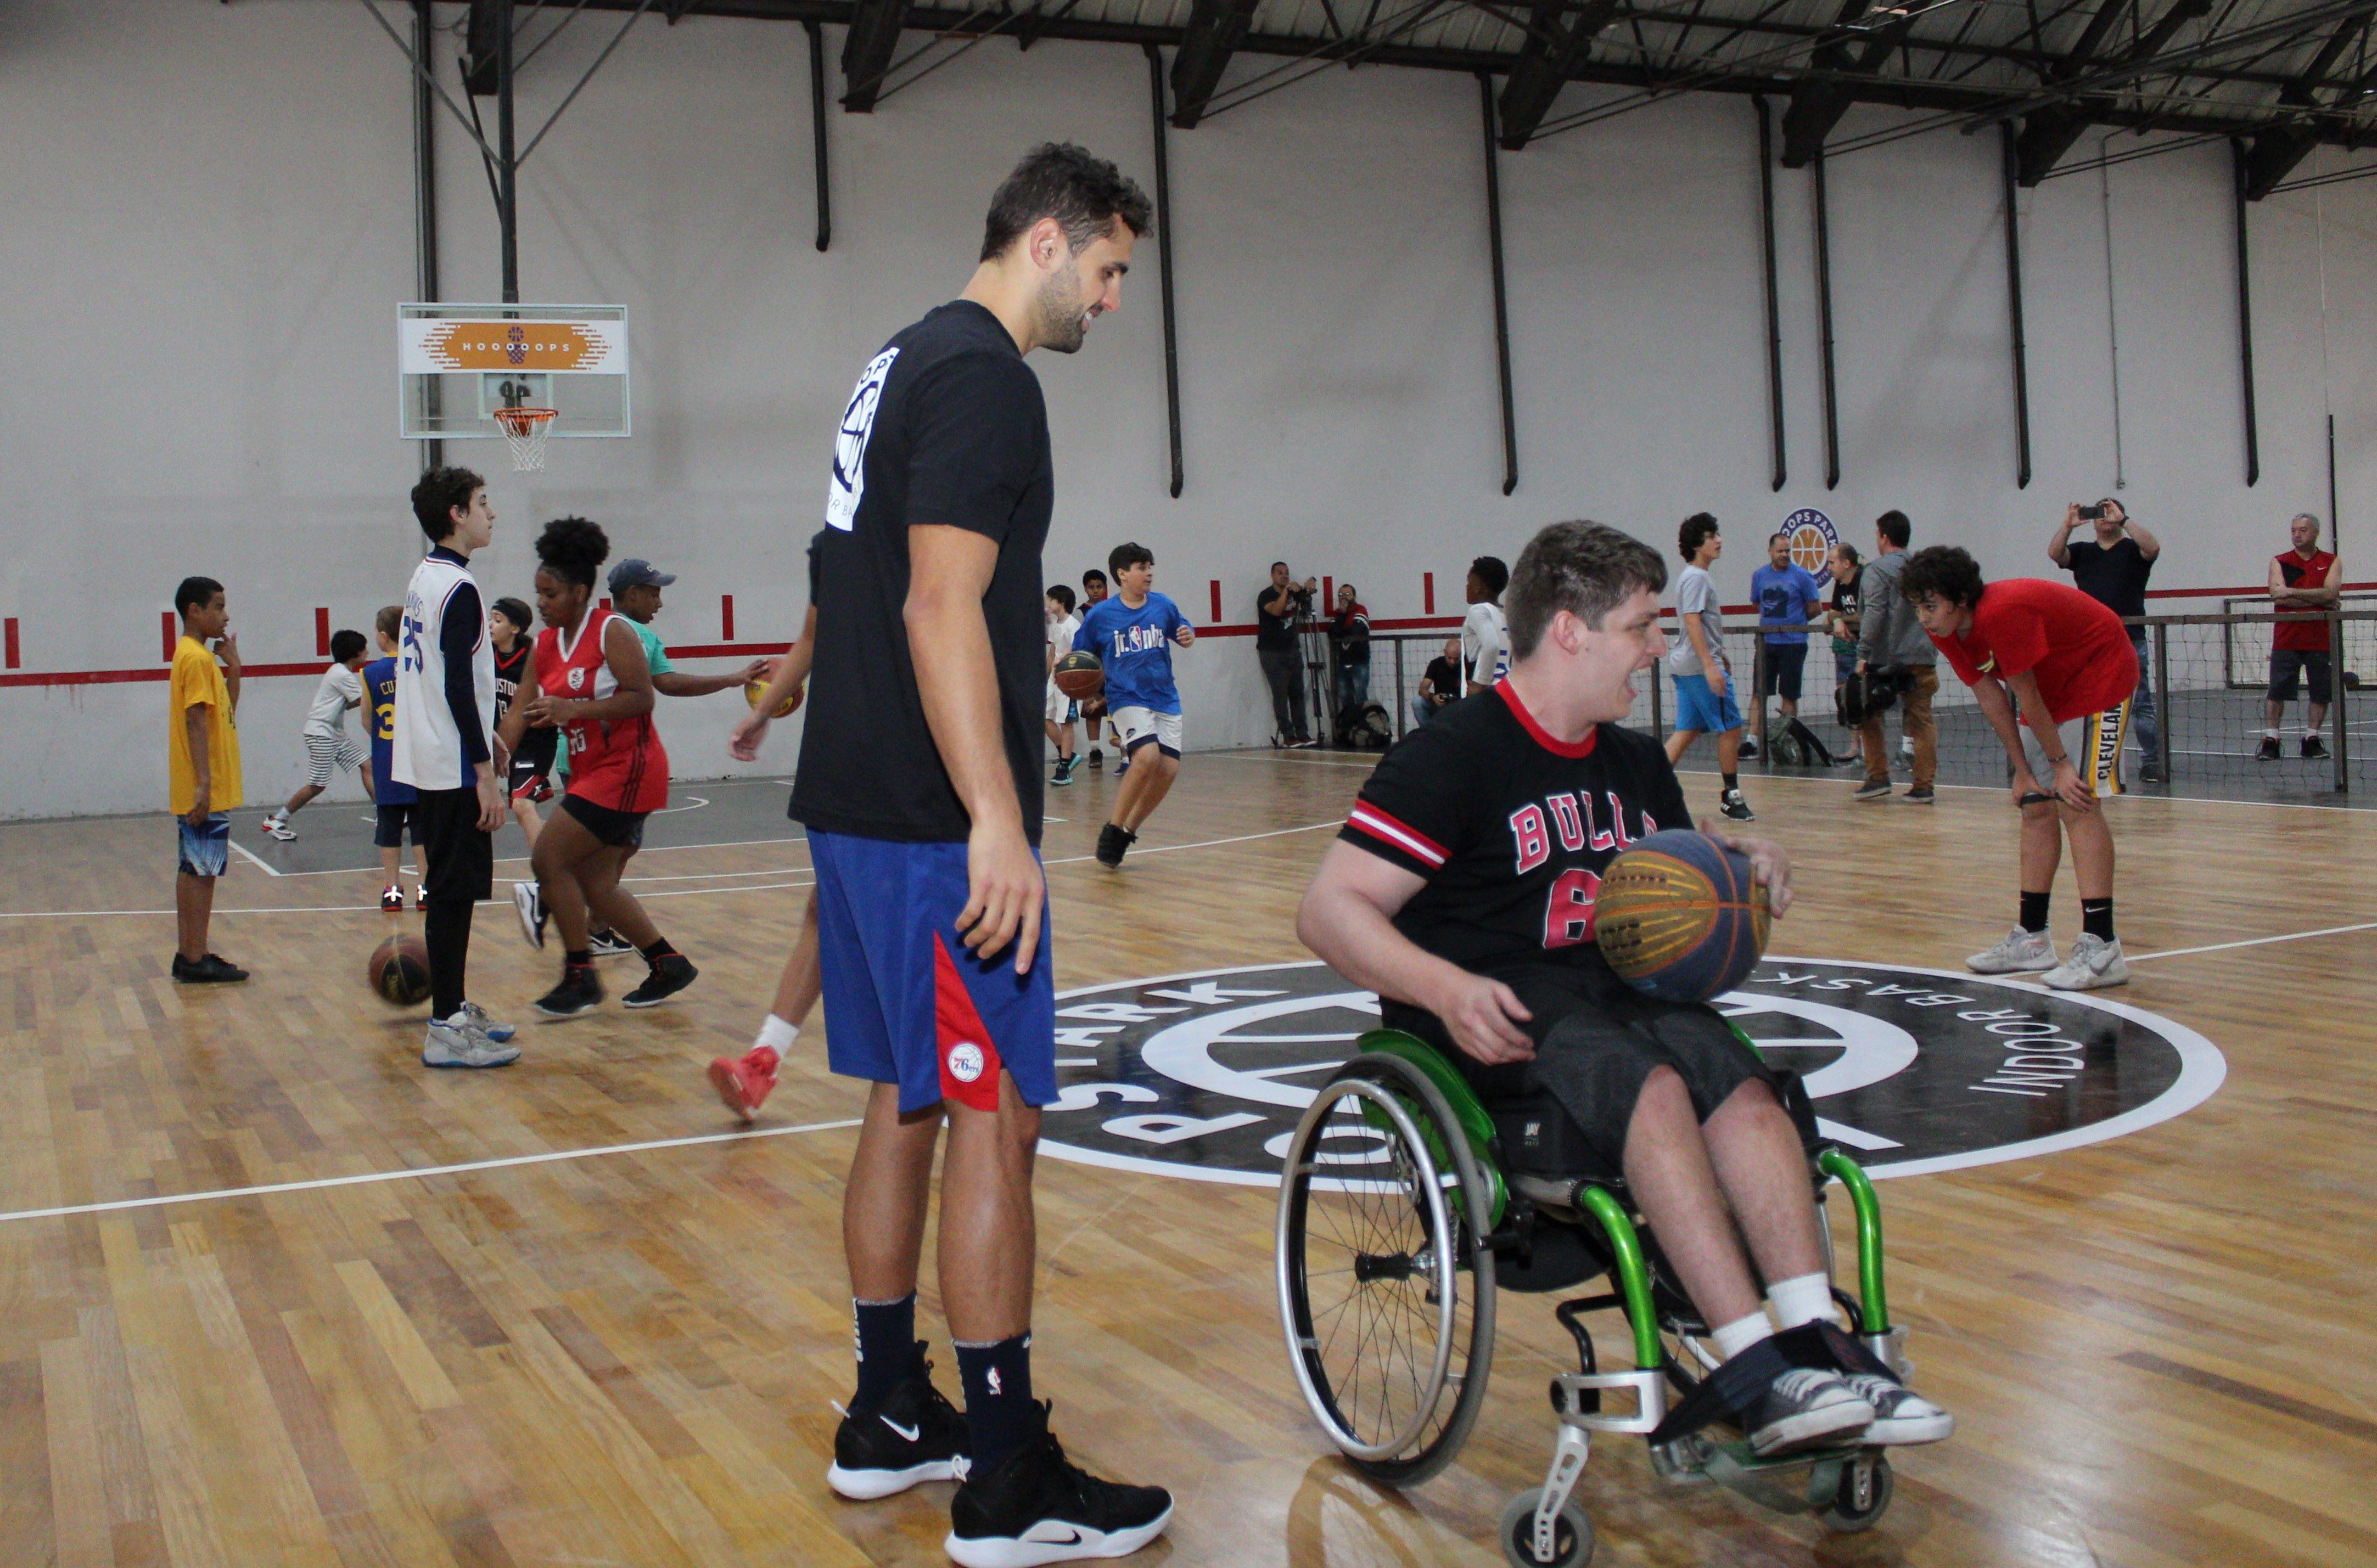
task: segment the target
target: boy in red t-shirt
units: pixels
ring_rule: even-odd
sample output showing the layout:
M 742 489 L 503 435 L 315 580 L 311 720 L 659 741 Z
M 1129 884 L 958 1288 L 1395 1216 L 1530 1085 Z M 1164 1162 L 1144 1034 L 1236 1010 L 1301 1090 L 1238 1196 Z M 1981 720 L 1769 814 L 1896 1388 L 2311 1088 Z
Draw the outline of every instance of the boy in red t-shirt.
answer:
M 2129 973 L 2113 927 L 2114 847 L 2099 800 L 2122 790 L 2120 765 L 2130 702 L 2138 683 L 2138 663 L 2122 622 L 2110 609 L 2068 585 L 2018 578 L 1985 585 L 1976 561 L 1959 547 L 1933 546 L 1912 555 L 1899 585 L 1930 638 L 1975 695 L 2010 756 L 2013 799 L 2023 813 L 2020 922 L 1999 944 L 1966 960 L 1979 973 L 2037 972 L 2053 989 L 2084 990 L 2127 983 Z M 2049 898 L 2064 837 L 2069 839 L 2082 896 L 2084 932 L 2059 965 L 2048 922 Z

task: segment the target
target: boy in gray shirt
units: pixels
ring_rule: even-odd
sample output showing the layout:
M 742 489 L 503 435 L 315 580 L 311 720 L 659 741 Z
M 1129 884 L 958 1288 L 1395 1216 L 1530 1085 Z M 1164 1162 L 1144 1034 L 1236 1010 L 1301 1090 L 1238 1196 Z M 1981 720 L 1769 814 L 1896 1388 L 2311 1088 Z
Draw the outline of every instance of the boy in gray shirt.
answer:
M 1722 610 L 1708 567 L 1722 554 L 1723 541 L 1716 518 L 1703 512 L 1685 519 L 1678 531 L 1678 550 L 1686 564 L 1676 582 L 1677 613 L 1683 636 L 1670 649 L 1667 661 L 1677 694 L 1676 728 L 1666 743 L 1670 765 L 1676 765 L 1703 731 L 1715 732 L 1721 778 L 1721 811 L 1726 818 L 1746 823 L 1755 819 L 1738 785 L 1738 767 L 1743 721 L 1722 647 Z

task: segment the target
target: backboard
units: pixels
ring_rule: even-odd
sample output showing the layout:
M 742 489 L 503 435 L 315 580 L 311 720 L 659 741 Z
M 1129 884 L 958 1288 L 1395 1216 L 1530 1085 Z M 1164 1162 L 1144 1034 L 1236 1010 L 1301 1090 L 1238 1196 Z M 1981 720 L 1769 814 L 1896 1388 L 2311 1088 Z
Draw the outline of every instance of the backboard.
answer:
M 500 407 L 543 407 L 559 410 L 549 434 L 555 438 L 627 436 L 632 434 L 627 313 L 626 306 L 412 303 L 399 306 L 400 435 L 408 440 L 495 438 L 502 434 L 493 415 Z

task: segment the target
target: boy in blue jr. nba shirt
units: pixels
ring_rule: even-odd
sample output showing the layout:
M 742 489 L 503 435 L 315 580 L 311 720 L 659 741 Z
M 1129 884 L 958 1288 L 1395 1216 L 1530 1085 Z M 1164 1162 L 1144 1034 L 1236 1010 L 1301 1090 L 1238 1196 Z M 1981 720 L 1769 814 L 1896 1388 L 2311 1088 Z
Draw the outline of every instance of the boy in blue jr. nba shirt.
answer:
M 1072 646 L 1094 653 L 1104 665 L 1104 696 L 1131 769 L 1117 790 L 1113 814 L 1101 832 L 1095 853 L 1100 864 L 1117 869 L 1138 829 L 1166 795 L 1180 768 L 1181 707 L 1171 665 L 1171 644 L 1188 648 L 1196 639 L 1193 626 L 1168 597 L 1153 591 L 1153 555 L 1144 546 L 1127 542 L 1111 552 L 1109 564 L 1117 592 L 1087 609 Z

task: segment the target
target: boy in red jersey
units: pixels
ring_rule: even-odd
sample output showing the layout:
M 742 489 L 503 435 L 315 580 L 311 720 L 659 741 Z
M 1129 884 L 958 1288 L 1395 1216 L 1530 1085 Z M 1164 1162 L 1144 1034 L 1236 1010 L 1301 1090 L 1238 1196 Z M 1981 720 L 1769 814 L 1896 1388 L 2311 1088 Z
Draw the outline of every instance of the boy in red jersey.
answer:
M 537 839 L 531 862 L 538 879 L 541 906 L 560 926 L 567 957 L 560 983 L 532 1005 L 548 1019 L 580 1016 L 599 1006 L 603 992 L 588 942 L 589 912 L 595 908 L 641 951 L 651 967 L 646 980 L 622 999 L 628 1007 L 650 1007 L 690 984 L 699 971 L 657 932 L 639 902 L 617 888 L 621 867 L 641 842 L 645 816 L 667 803 L 667 758 L 650 718 L 655 696 L 642 641 L 627 619 L 591 603 L 598 568 L 609 551 L 601 527 L 573 517 L 549 523 L 537 542 L 536 596 L 546 628 L 538 637 L 530 670 L 535 690 L 507 711 L 499 731 L 508 750 L 516 747 L 529 725 L 558 728 L 567 733 L 571 765 L 567 795 Z M 542 946 L 543 922 L 533 928 Z
M 2108 607 L 2070 586 L 2030 578 L 1985 584 L 1975 560 L 1960 547 L 1934 546 L 1914 553 L 1900 577 L 1900 589 L 1932 641 L 1972 691 L 2011 759 L 2013 798 L 2022 813 L 2020 921 L 1999 944 L 1966 960 L 1978 973 L 2038 972 L 2050 988 L 2080 991 L 2123 984 L 2130 977 L 2113 926 L 2114 846 L 2099 801 L 2122 790 L 2120 765 L 2131 700 L 2139 682 L 2136 656 L 2120 618 Z M 2049 903 L 2062 841 L 2068 838 L 2081 891 L 2084 932 L 2059 964 L 2049 926 Z

